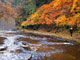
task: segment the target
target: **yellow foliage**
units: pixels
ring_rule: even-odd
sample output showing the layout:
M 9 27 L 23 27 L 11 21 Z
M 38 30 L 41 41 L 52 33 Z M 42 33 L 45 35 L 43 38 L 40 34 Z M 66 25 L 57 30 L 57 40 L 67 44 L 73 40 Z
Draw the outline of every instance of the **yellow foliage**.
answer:
M 72 6 L 71 13 L 74 9 L 75 7 L 76 9 L 77 4 L 75 4 L 79 1 L 77 0 L 73 0 L 73 5 Z
M 80 19 L 79 21 L 80 17 L 80 0 L 54 0 L 49 4 L 45 4 L 39 8 L 37 10 L 34 14 L 31 15 L 27 21 L 23 22 L 24 24 L 22 25 L 30 25 L 41 24 L 45 24 L 49 25 L 50 24 L 54 24 L 54 23 L 59 26 L 65 26 L 66 25 L 73 26 L 77 24 L 78 28 L 80 25 Z
M 57 26 L 61 25 L 60 26 L 62 25 L 63 26 L 67 24 L 67 18 L 64 16 L 60 16 L 59 18 L 55 20 L 55 22 L 57 25 Z

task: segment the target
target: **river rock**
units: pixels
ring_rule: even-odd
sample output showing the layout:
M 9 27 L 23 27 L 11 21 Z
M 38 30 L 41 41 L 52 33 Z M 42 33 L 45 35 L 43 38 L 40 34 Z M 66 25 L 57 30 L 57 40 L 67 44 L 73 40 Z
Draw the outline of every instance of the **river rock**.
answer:
M 31 48 L 28 46 L 26 47 L 22 47 L 26 50 L 30 50 L 31 52 Z
M 5 37 L 0 37 L 0 44 L 3 44 L 5 39 L 8 39 Z
M 21 53 L 23 51 L 21 49 L 17 49 L 16 52 L 17 53 Z
M 7 49 L 7 47 L 3 48 L 1 48 L 0 51 L 3 51 Z
M 14 51 L 7 51 L 10 53 L 14 53 Z

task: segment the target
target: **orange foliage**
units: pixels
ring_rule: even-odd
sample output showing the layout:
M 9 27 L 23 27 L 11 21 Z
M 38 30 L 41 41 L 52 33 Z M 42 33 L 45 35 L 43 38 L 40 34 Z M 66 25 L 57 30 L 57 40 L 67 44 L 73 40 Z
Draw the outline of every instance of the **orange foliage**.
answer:
M 10 6 L 4 4 L 3 5 L 1 1 L 0 4 L 0 18 L 2 18 L 6 19 L 10 17 L 16 18 L 17 16 L 17 14 L 15 10 Z
M 26 26 L 27 25 L 43 24 L 48 24 L 46 25 L 54 24 L 54 23 L 58 26 L 62 26 L 67 25 L 71 26 L 78 25 L 76 26 L 80 27 L 80 19 L 79 21 L 80 17 L 80 0 L 53 0 L 50 4 L 46 4 L 42 6 L 39 8 L 38 9 L 35 13 L 30 16 L 29 19 L 23 22 L 22 25 Z

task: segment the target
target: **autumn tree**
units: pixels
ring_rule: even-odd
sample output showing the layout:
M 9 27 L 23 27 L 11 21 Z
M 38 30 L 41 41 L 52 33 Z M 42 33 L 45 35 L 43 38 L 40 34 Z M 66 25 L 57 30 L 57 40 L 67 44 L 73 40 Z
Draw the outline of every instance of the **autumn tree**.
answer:
M 42 6 L 39 8 L 38 9 L 34 14 L 32 14 L 28 20 L 22 23 L 24 24 L 21 25 L 28 25 L 41 24 L 53 24 L 54 21 L 56 17 L 57 17 L 62 14 L 61 12 L 65 10 L 60 11 L 60 12 L 56 10 L 53 8 L 53 3 L 54 5 L 55 1 L 53 1 L 49 4 L 46 4 Z
M 80 19 L 79 21 L 80 15 L 80 0 L 53 0 L 51 3 L 47 4 L 44 5 L 39 8 L 38 9 L 35 13 L 30 16 L 30 18 L 25 21 L 24 21 L 22 25 L 26 26 L 27 25 L 43 24 L 48 24 L 46 25 L 55 24 L 58 26 L 65 26 L 66 25 L 73 26 L 77 25 L 75 26 L 80 27 Z
M 10 17 L 16 18 L 17 16 L 17 14 L 15 10 L 10 6 L 3 4 L 0 0 L 0 18 L 2 18 L 6 19 Z
M 76 25 L 77 27 L 80 27 L 80 20 L 79 20 L 80 19 L 80 9 L 79 8 L 80 8 L 80 5 L 79 5 L 80 1 L 79 0 L 71 0 L 71 1 L 69 1 L 69 4 L 71 4 L 70 6 L 69 5 L 67 6 L 68 9 L 66 9 L 65 13 L 61 16 L 62 18 L 59 17 L 57 20 L 55 20 L 58 25 L 63 25 L 64 26 L 64 25 L 75 26 Z M 64 8 L 66 5 L 64 4 Z M 68 2 L 66 1 L 66 2 Z M 63 16 L 65 16 L 63 17 Z M 71 3 L 72 3 L 72 4 Z

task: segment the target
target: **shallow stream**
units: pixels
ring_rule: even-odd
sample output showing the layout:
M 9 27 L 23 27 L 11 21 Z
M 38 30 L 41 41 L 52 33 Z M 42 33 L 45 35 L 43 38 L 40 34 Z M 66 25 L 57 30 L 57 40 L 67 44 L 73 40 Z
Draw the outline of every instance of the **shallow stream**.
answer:
M 73 41 L 69 41 L 62 39 L 54 37 L 47 36 L 34 34 L 29 33 L 25 33 L 17 31 L 0 31 L 0 60 L 80 60 L 80 44 Z

